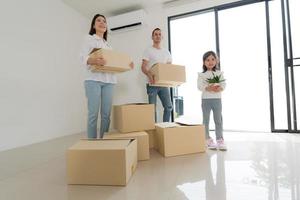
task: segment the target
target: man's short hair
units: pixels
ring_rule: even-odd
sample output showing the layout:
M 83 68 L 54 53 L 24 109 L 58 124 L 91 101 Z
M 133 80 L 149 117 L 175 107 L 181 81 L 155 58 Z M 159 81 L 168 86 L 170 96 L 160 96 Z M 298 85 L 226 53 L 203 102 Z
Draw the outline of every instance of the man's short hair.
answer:
M 161 31 L 161 29 L 159 28 L 155 28 L 152 32 L 152 36 L 153 36 L 155 31 Z

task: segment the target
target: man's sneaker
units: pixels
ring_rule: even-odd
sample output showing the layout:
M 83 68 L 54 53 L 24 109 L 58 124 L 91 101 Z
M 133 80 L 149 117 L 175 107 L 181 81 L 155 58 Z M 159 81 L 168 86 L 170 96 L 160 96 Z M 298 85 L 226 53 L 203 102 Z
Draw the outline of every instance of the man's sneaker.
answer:
M 216 150 L 217 149 L 217 145 L 214 143 L 213 139 L 209 138 L 211 139 L 207 139 L 206 143 L 207 141 L 207 148 L 211 150 Z
M 219 139 L 218 141 L 217 139 L 217 145 L 218 149 L 222 151 L 226 151 L 227 149 L 226 145 L 225 144 L 223 139 Z

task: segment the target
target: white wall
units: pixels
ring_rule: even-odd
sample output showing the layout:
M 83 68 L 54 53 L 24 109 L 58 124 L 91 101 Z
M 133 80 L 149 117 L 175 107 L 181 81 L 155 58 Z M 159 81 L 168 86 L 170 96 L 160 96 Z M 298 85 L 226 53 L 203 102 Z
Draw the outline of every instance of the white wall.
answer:
M 84 70 L 79 66 L 78 55 L 83 36 L 87 33 L 91 19 L 85 18 L 59 0 L 28 0 L 24 1 L 14 0 L 1 2 L 0 13 L 0 53 L 1 57 L 0 62 L 0 151 L 70 134 L 84 132 L 86 128 L 86 102 L 83 88 Z M 160 6 L 147 8 L 148 16 L 148 23 L 145 28 L 133 31 L 109 35 L 109 40 L 114 49 L 125 51 L 133 56 L 136 68 L 132 71 L 118 75 L 118 83 L 115 88 L 114 97 L 114 104 L 138 102 L 147 102 L 147 98 L 145 86 L 146 80 L 140 69 L 142 53 L 147 46 L 151 45 L 151 31 L 158 26 L 163 30 L 164 35 L 163 46 L 167 49 L 167 16 L 197 10 L 232 1 L 218 0 L 213 3 L 209 0 L 202 0 L 187 5 L 172 7 L 164 7 Z M 161 105 L 159 104 L 158 119 L 161 120 L 162 112 Z
M 65 135 L 77 133 L 84 131 L 86 122 L 86 106 L 82 83 L 84 79 L 82 70 L 79 66 L 78 57 L 83 36 L 88 30 L 88 25 L 89 21 L 59 0 L 28 0 L 24 1 L 14 0 L 1 1 L 0 12 L 0 53 L 1 57 L 0 62 L 0 151 L 41 141 Z

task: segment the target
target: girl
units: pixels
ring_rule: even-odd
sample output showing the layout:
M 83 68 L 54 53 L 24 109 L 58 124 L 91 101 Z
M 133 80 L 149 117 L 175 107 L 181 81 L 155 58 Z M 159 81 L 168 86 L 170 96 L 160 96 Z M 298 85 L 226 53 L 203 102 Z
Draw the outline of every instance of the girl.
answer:
M 106 61 L 102 58 L 89 58 L 89 54 L 94 48 L 98 48 L 111 49 L 107 41 L 107 25 L 105 16 L 97 14 L 93 18 L 91 24 L 89 34 L 86 38 L 84 42 L 80 57 L 82 65 L 86 68 L 86 76 L 84 84 L 85 86 L 85 91 L 88 103 L 88 121 L 87 132 L 88 138 L 97 138 L 97 125 L 99 109 L 101 109 L 101 117 L 100 138 L 103 138 L 104 133 L 109 130 L 111 108 L 112 104 L 113 88 L 117 81 L 116 79 L 116 75 L 112 73 L 100 72 L 93 72 L 89 69 L 91 65 L 105 65 Z M 133 68 L 133 63 L 131 63 L 131 68 Z
M 202 93 L 202 101 L 203 123 L 205 126 L 205 130 L 207 143 L 207 147 L 210 149 L 226 150 L 226 146 L 224 142 L 223 135 L 222 109 L 221 97 L 221 93 L 225 88 L 225 83 L 224 78 L 222 72 L 218 70 L 218 64 L 219 62 L 216 53 L 212 51 L 207 51 L 203 56 L 203 72 L 198 74 L 198 88 Z M 214 141 L 209 135 L 209 125 L 210 113 L 211 109 L 213 111 L 213 115 L 215 124 L 216 144 Z M 221 82 L 217 83 L 218 84 L 209 83 L 209 79 L 211 79 L 215 76 L 219 76 Z

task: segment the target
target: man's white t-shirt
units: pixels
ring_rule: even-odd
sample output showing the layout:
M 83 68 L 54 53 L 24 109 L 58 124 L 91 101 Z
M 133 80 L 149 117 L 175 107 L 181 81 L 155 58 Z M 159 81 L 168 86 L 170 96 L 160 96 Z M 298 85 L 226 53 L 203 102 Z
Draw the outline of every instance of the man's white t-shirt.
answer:
M 165 63 L 172 62 L 172 58 L 170 52 L 166 49 L 162 48 L 158 49 L 153 47 L 152 45 L 145 50 L 143 55 L 143 59 L 149 62 L 147 66 L 146 66 L 148 71 L 154 64 L 159 63 Z

